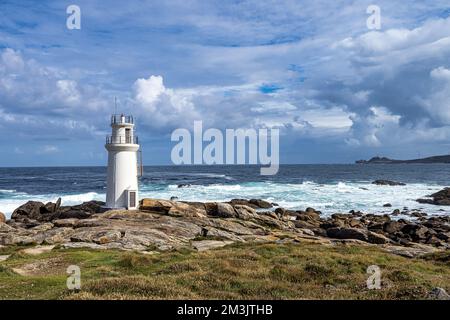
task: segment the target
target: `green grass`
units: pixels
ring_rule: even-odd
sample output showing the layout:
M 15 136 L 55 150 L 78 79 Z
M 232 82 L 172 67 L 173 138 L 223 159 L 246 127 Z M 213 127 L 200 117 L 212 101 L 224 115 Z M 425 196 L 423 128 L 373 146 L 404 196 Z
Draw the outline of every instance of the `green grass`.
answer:
M 205 252 L 198 252 L 186 249 L 147 255 L 141 253 L 103 250 L 99 251 L 80 249 L 58 249 L 36 256 L 22 254 L 19 247 L 5 249 L 12 255 L 8 260 L 0 263 L 0 298 L 5 299 L 425 299 L 432 288 L 441 287 L 450 291 L 450 253 L 433 254 L 419 259 L 409 259 L 387 253 L 375 247 L 349 246 L 330 246 L 303 243 L 299 244 L 237 244 Z M 82 289 L 78 292 L 71 291 L 66 288 L 66 268 L 70 265 L 78 265 L 81 269 Z M 366 288 L 367 266 L 377 264 L 382 270 L 382 289 L 370 290 Z M 29 270 L 28 275 L 20 275 L 13 271 L 14 267 Z

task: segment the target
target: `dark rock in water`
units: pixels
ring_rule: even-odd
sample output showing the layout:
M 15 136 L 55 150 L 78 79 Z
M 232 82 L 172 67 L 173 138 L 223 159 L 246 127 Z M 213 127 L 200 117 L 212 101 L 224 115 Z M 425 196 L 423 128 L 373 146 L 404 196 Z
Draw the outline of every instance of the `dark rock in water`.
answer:
M 447 187 L 435 193 L 430 195 L 429 197 L 433 198 L 431 199 L 427 199 L 425 198 L 416 200 L 417 202 L 422 203 L 438 205 L 450 205 L 450 188 Z
M 279 204 L 274 202 L 270 203 L 273 205 L 271 206 L 278 207 L 279 207 Z
M 364 213 L 360 211 L 356 211 L 352 209 L 352 210 L 349 211 L 349 213 L 355 216 L 360 217 L 364 215 Z
M 177 187 L 180 188 L 190 187 L 192 185 L 190 184 L 178 184 Z
M 384 207 L 392 207 L 392 204 L 388 203 L 387 203 L 382 206 Z
M 270 208 L 274 206 L 271 203 L 264 200 L 258 199 L 250 199 L 249 202 L 254 205 L 260 208 Z
M 41 218 L 42 214 L 41 215 L 41 210 L 44 206 L 45 205 L 41 202 L 35 201 L 29 201 L 27 202 L 16 209 L 14 211 L 11 216 L 11 219 L 16 220 L 24 218 L 26 218 L 38 220 Z M 43 209 L 44 212 L 47 209 Z
M 323 213 L 322 212 L 314 209 L 314 208 L 309 207 L 304 210 L 308 213 L 315 213 L 319 215 Z
M 395 209 L 391 214 L 395 216 L 398 215 L 402 214 L 401 213 L 399 209 Z
M 403 186 L 407 184 L 400 182 L 399 182 L 388 180 L 376 180 L 372 182 L 372 184 L 381 185 L 398 186 Z
M 179 197 L 173 196 L 170 198 L 171 201 L 175 201 L 179 199 L 177 198 Z
M 360 218 L 361 222 L 362 222 L 368 225 L 373 224 L 383 223 L 391 221 L 390 217 L 386 214 L 383 215 L 367 214 Z
M 428 215 L 425 213 L 417 211 L 413 211 L 412 213 L 411 211 L 411 215 L 415 217 L 422 218 L 420 217 L 425 217 Z
M 368 236 L 366 231 L 362 229 L 350 228 L 331 228 L 327 229 L 327 236 L 332 238 L 341 239 L 356 239 L 364 241 L 368 241 Z

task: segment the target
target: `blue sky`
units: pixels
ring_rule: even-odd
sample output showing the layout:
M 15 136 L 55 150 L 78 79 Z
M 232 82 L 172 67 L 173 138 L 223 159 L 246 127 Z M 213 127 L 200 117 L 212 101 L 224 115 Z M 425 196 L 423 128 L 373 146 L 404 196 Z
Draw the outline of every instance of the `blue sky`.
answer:
M 1 149 L 0 166 L 102 165 L 106 164 L 105 137 L 109 131 L 109 116 L 114 110 L 114 96 L 119 100 L 119 111 L 133 114 L 137 120 L 137 126 L 146 164 L 170 164 L 171 134 L 175 128 L 192 128 L 194 120 L 203 120 L 203 127 L 226 128 L 280 128 L 280 162 L 285 163 L 347 163 L 381 154 L 395 159 L 450 153 L 450 5 L 448 1 L 255 1 L 171 1 L 19 1 L 1 1 L 0 5 L 0 137 Z M 66 25 L 66 7 L 73 3 L 81 8 L 81 30 L 67 30 Z M 368 30 L 366 9 L 371 3 L 381 7 L 381 30 Z

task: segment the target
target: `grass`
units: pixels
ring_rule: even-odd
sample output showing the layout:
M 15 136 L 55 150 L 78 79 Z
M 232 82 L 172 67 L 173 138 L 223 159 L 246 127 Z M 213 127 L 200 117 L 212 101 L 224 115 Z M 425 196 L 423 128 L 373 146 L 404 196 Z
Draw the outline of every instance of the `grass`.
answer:
M 347 246 L 329 246 L 303 243 L 299 244 L 237 244 L 205 252 L 198 252 L 186 249 L 149 255 L 133 252 L 75 249 L 65 250 L 59 249 L 36 256 L 30 256 L 20 252 L 20 247 L 2 249 L 13 255 L 7 260 L 0 263 L 0 298 L 5 299 L 425 299 L 432 288 L 441 287 L 450 291 L 450 253 L 440 253 L 417 259 L 409 259 L 387 253 L 375 247 Z M 81 269 L 82 288 L 78 292 L 67 290 L 66 285 L 66 268 L 70 265 L 78 265 Z M 367 290 L 366 281 L 369 276 L 366 272 L 368 265 L 378 265 L 381 270 L 382 289 L 378 290 Z M 18 275 L 13 269 L 29 270 L 27 275 Z

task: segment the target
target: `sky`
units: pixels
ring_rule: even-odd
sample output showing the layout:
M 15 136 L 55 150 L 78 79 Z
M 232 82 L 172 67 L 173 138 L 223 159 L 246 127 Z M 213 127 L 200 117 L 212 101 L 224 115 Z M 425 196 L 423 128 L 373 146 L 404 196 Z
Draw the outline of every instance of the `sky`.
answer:
M 50 1 L 19 1 L 0 0 L 0 166 L 53 166 L 106 165 L 107 154 L 104 146 L 106 134 L 110 133 L 109 118 L 115 110 L 114 97 L 118 99 L 118 112 L 133 114 L 146 165 L 171 164 L 171 133 L 178 128 L 192 129 L 194 121 L 202 119 L 204 129 L 275 128 L 280 129 L 280 163 L 348 163 L 378 155 L 404 159 L 450 153 L 450 1 L 374 1 L 225 0 L 107 1 L 92 0 Z M 73 4 L 79 6 L 81 13 L 81 29 L 68 29 L 66 8 Z M 369 4 L 380 7 L 380 30 L 369 29 L 366 22 L 371 14 L 366 11 Z

